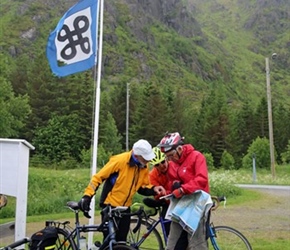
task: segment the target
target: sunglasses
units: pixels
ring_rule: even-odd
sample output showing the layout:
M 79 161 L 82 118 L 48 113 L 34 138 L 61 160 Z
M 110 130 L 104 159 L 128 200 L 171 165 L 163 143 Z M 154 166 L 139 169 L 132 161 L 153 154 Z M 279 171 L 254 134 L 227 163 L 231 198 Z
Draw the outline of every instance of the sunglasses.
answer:
M 176 150 L 175 150 L 170 154 L 166 154 L 166 158 L 168 159 L 173 158 L 176 153 Z
M 159 164 L 164 164 L 165 162 L 165 160 L 163 160 L 163 161 L 159 163 L 154 165 L 154 167 L 159 167 L 161 165 Z

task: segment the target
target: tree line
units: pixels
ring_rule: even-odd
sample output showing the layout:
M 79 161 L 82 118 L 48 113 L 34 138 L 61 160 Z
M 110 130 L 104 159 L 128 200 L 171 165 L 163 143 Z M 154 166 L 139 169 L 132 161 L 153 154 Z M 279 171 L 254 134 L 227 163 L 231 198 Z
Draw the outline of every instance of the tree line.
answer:
M 93 134 L 93 113 L 95 105 L 95 84 L 90 71 L 59 79 L 52 76 L 50 72 L 41 71 L 44 58 L 38 57 L 30 69 L 19 66 L 31 63 L 28 57 L 22 56 L 15 65 L 1 62 L 0 123 L 0 137 L 25 139 L 34 145 L 36 149 L 33 153 L 32 162 L 36 165 L 43 165 L 62 168 L 89 167 Z M 241 167 L 244 156 L 248 154 L 249 148 L 257 138 L 268 138 L 269 133 L 268 124 L 267 99 L 263 96 L 258 98 L 258 102 L 251 102 L 247 100 L 236 102 L 230 100 L 222 84 L 211 86 L 206 94 L 200 97 L 196 91 L 176 85 L 165 85 L 151 79 L 143 82 L 130 81 L 129 116 L 129 143 L 131 147 L 134 142 L 140 138 L 146 139 L 153 145 L 157 145 L 166 131 L 178 131 L 185 137 L 185 141 L 194 145 L 196 149 L 210 155 L 213 160 L 213 165 L 218 168 L 223 166 L 225 153 L 233 159 L 235 168 Z M 118 79 L 118 84 L 110 82 L 109 78 L 104 78 L 101 85 L 101 99 L 100 104 L 98 150 L 98 166 L 102 166 L 108 159 L 110 155 L 125 151 L 127 83 L 130 79 Z M 290 162 L 289 152 L 290 134 L 290 110 L 276 99 L 273 103 L 273 120 L 275 155 L 277 163 Z

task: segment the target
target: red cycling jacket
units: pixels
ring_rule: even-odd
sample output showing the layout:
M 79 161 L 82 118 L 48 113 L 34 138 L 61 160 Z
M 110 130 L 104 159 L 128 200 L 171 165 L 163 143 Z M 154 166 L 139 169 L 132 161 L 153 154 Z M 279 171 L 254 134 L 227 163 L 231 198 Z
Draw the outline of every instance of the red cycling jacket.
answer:
M 183 151 L 180 158 L 177 162 L 170 161 L 169 170 L 168 168 L 167 177 L 170 184 L 166 186 L 171 188 L 174 182 L 179 181 L 183 190 L 185 194 L 190 194 L 198 190 L 202 190 L 208 193 L 210 192 L 207 166 L 205 157 L 202 153 L 194 149 L 194 147 L 190 144 L 183 145 Z
M 169 182 L 168 183 L 167 173 L 161 173 L 157 168 L 153 167 L 149 174 L 150 184 L 156 186 L 163 186 L 166 190 L 170 189 Z M 159 199 L 160 195 L 157 195 L 153 197 L 157 200 Z
M 168 184 L 168 181 L 166 173 L 161 173 L 158 169 L 154 167 L 150 172 L 149 174 L 150 184 L 155 185 L 153 186 L 158 186 L 160 185 L 164 187 L 165 189 Z

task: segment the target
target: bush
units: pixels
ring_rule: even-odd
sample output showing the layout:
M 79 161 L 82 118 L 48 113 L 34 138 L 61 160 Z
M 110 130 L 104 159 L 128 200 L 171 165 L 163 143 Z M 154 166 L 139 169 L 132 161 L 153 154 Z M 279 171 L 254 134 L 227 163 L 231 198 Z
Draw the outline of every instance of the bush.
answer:
M 227 171 L 223 171 L 222 173 L 218 172 L 214 172 L 210 173 L 210 194 L 213 196 L 220 196 L 233 197 L 239 195 L 241 195 L 241 188 L 235 186 L 233 182 L 229 176 Z
M 33 144 L 37 149 L 37 154 L 42 155 L 55 162 L 59 162 L 63 159 L 68 157 L 74 158 L 78 160 L 79 156 L 84 140 L 80 132 L 81 130 L 81 122 L 79 121 L 79 117 L 75 114 L 71 114 L 64 116 L 53 116 L 48 122 L 47 126 L 38 127 L 35 131 L 35 136 L 33 139 Z
M 46 168 L 58 170 L 73 169 L 81 168 L 82 166 L 82 164 L 77 161 L 75 159 L 68 155 L 64 154 L 64 156 L 62 160 L 56 162 L 56 161 L 51 160 L 46 157 L 42 155 L 34 155 L 30 160 L 30 166 L 36 168 Z
M 222 155 L 221 160 L 221 164 L 222 168 L 226 169 L 227 170 L 235 169 L 235 161 L 232 155 L 225 150 Z
M 113 155 L 109 152 L 106 152 L 103 146 L 103 144 L 99 144 L 98 146 L 97 157 L 97 166 L 98 168 L 102 168 L 108 161 L 111 155 Z M 91 165 L 92 155 L 92 151 L 90 148 L 89 150 L 83 149 L 81 152 L 81 161 L 83 166 L 89 168 Z
M 258 168 L 268 168 L 270 165 L 270 153 L 269 140 L 266 138 L 262 138 L 258 137 L 250 146 L 248 149 L 247 154 L 243 157 L 242 164 L 244 168 L 252 168 L 253 162 L 253 156 L 255 156 L 256 166 Z
M 290 163 L 290 140 L 288 141 L 287 150 L 285 152 L 281 153 L 281 156 L 283 164 L 285 164 Z
M 214 161 L 213 157 L 211 153 L 204 153 L 204 155 L 206 159 L 208 170 L 213 170 L 214 168 Z

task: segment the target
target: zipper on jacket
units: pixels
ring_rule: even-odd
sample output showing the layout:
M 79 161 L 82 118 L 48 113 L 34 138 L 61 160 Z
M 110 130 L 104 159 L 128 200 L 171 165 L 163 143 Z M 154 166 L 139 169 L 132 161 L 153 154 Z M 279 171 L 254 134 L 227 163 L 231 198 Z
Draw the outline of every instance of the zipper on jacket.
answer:
M 125 205 L 128 200 L 128 199 L 130 196 L 133 185 L 135 184 L 136 187 L 135 181 L 136 177 L 136 170 L 139 171 L 139 168 L 135 166 L 134 169 L 135 167 L 134 173 L 134 177 L 132 181 L 131 186 L 129 190 L 128 196 L 126 198 L 123 204 L 124 207 Z

